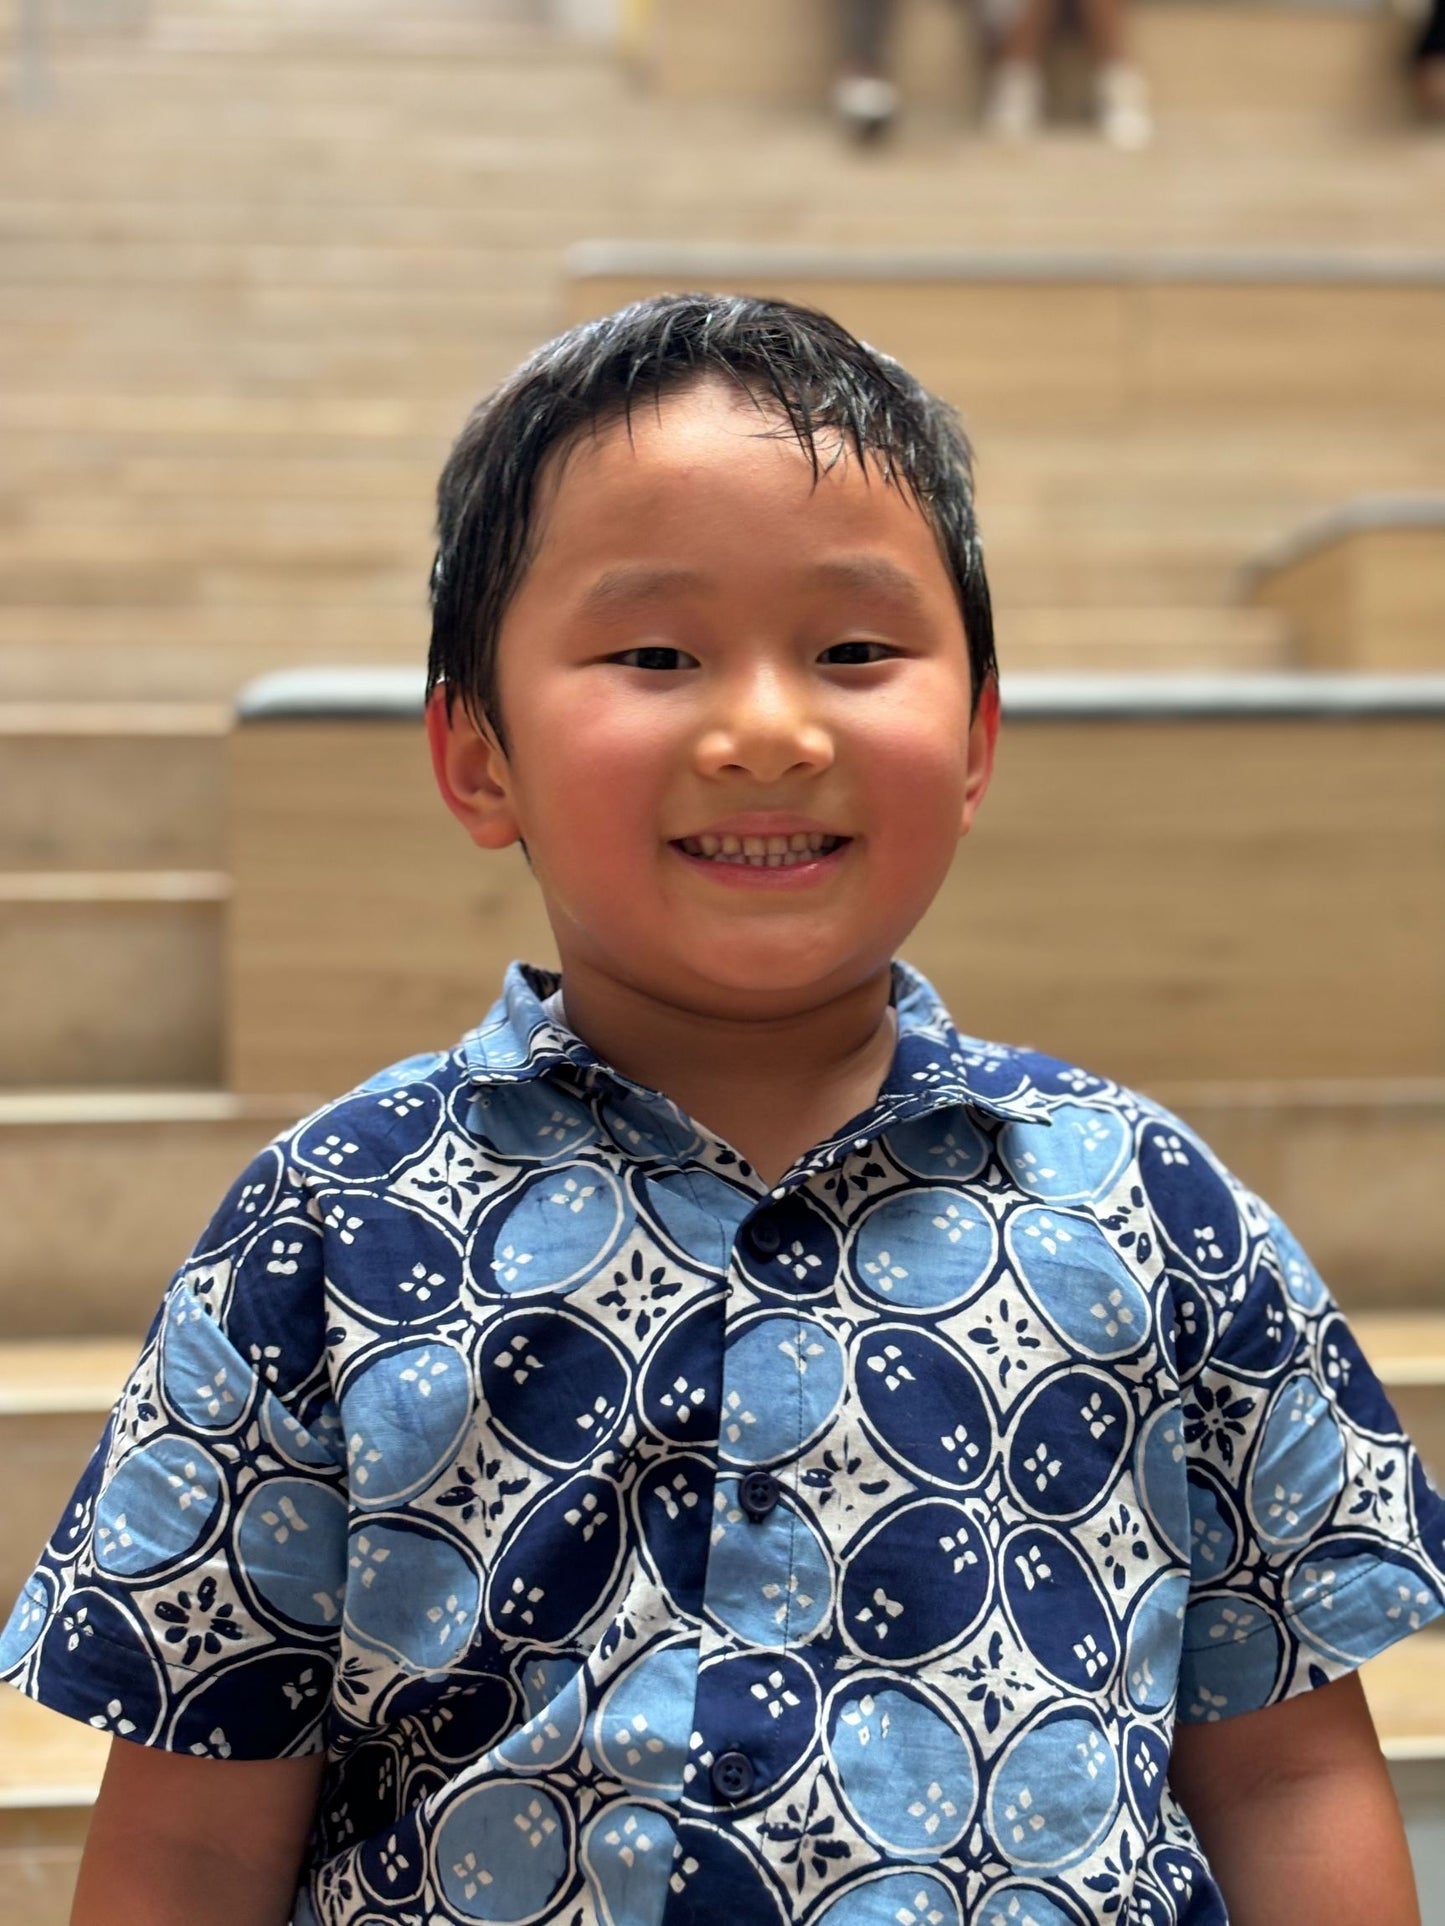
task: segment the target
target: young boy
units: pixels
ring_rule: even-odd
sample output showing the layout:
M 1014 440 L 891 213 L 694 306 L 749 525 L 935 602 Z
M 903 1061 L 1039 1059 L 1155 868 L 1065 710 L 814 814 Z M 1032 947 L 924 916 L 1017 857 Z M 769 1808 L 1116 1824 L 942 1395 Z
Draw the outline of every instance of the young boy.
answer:
M 968 447 L 950 410 L 827 318 L 780 302 L 684 294 L 641 303 L 544 346 L 472 416 L 442 477 L 428 730 L 442 797 L 482 849 L 523 842 L 555 932 L 562 976 L 513 963 L 491 1015 L 453 1051 L 396 1064 L 286 1133 L 246 1168 L 174 1280 L 109 1430 L 9 1623 L 0 1662 L 20 1690 L 116 1735 L 78 1887 L 78 1926 L 429 1926 L 466 1922 L 1164 1926 L 1404 1926 L 1418 1919 L 1401 1823 L 1354 1670 L 1445 1607 L 1445 1511 L 1322 1283 L 1285 1227 L 1173 1117 L 1107 1079 L 1033 1052 L 960 1038 L 928 983 L 895 956 L 938 889 L 987 789 L 999 716 L 989 602 L 973 515 Z

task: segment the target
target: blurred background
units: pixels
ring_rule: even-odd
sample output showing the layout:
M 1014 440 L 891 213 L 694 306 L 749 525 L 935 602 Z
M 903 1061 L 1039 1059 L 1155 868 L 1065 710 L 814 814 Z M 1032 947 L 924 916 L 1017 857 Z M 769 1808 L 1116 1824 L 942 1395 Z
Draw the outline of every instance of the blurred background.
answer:
M 1050 1048 L 1172 1103 L 1287 1217 L 1328 1278 L 1438 1478 L 1445 1461 L 1445 311 L 1445 70 L 1439 18 L 1366 0 L 813 0 L 6 0 L 0 11 L 0 1528 L 0 1586 L 7 1608 L 92 1446 L 166 1281 L 253 1150 L 307 1109 L 394 1058 L 450 1043 L 486 1012 L 511 955 L 551 961 L 550 940 L 519 857 L 479 857 L 434 797 L 419 727 L 435 475 L 468 408 L 532 347 L 572 321 L 667 287 L 780 292 L 824 307 L 957 403 L 978 447 L 979 509 L 997 611 L 1007 721 L 995 788 L 943 894 L 905 953 L 935 979 L 964 1032 Z M 0 1886 L 26 1926 L 63 1922 L 105 1737 L 0 1694 Z M 1366 1667 L 1366 1682 L 1407 1814 L 1428 1921 L 1445 1921 L 1445 1634 L 1430 1632 Z

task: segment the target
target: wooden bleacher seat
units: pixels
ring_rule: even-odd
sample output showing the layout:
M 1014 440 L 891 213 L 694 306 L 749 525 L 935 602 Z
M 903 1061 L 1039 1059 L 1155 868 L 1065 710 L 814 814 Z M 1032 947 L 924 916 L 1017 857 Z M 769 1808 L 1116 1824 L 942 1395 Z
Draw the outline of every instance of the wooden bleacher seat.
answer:
M 1136 54 L 1160 109 L 1171 114 L 1372 121 L 1399 119 L 1403 107 L 1397 71 L 1405 37 L 1398 19 L 1381 5 L 1209 4 L 1207 0 L 1148 0 L 1134 9 L 1131 27 Z M 673 100 L 766 103 L 773 106 L 818 107 L 825 99 L 837 26 L 827 0 L 734 0 L 724 9 L 703 0 L 649 0 L 631 58 L 643 83 Z M 898 9 L 892 66 L 910 109 L 963 115 L 975 110 L 986 52 L 974 16 L 953 0 L 906 0 Z
M 1299 655 L 1313 667 L 1392 671 L 1437 671 L 1445 668 L 1445 493 L 1432 496 L 1360 496 L 1320 516 L 1255 560 L 1247 577 L 1254 605 L 1283 618 L 1296 638 Z

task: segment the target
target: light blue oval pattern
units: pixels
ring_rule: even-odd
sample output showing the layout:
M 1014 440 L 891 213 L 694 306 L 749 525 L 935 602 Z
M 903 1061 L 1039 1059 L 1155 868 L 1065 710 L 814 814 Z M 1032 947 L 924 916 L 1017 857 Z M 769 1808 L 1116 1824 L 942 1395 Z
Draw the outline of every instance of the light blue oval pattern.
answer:
M 885 1683 L 875 1682 L 862 1689 L 850 1685 L 835 1703 L 830 1723 L 829 1750 L 844 1798 L 863 1831 L 890 1851 L 925 1860 L 941 1857 L 959 1841 L 971 1820 L 978 1790 L 978 1774 L 972 1751 L 956 1726 L 919 1698 Z
M 1283 1550 L 1305 1543 L 1329 1513 L 1343 1488 L 1344 1444 L 1327 1396 L 1313 1379 L 1301 1373 L 1282 1385 L 1273 1400 L 1249 1479 L 1248 1494 L 1250 1514 L 1260 1541 L 1272 1550 Z
M 308 1479 L 275 1477 L 254 1485 L 243 1501 L 236 1526 L 237 1548 L 248 1581 L 265 1602 L 293 1623 L 318 1629 L 337 1625 L 342 1614 L 346 1569 L 347 1509 L 341 1493 Z
M 666 1645 L 642 1657 L 605 1696 L 595 1722 L 595 1747 L 605 1767 L 627 1788 L 673 1799 L 681 1793 L 696 1688 L 697 1650 L 695 1642 Z
M 1051 1718 L 1012 1741 L 995 1772 L 989 1796 L 988 1823 L 1002 1856 L 1013 1865 L 1028 1870 L 1059 1870 L 1078 1862 L 1106 1831 L 1118 1807 L 1120 1789 L 1118 1760 L 1095 1719 L 1081 1713 Z
M 95 1523 L 95 1558 L 101 1570 L 124 1576 L 158 1572 L 194 1552 L 213 1531 L 225 1483 L 219 1465 L 202 1446 L 184 1437 L 164 1436 L 132 1452 L 119 1466 L 97 1501 Z
M 962 1915 L 956 1894 L 933 1875 L 912 1871 L 877 1874 L 849 1888 L 816 1916 L 815 1926 L 962 1926 Z
M 519 1926 L 541 1915 L 566 1878 L 570 1856 L 570 1830 L 566 1811 L 548 1792 L 531 1783 L 491 1783 L 469 1790 L 446 1809 L 433 1845 L 437 1878 L 448 1903 L 464 1920 Z
M 1085 1203 L 1105 1197 L 1125 1170 L 1132 1148 L 1131 1132 L 1123 1119 L 1114 1112 L 1066 1102 L 1052 1111 L 1049 1125 L 1016 1122 L 1007 1124 L 999 1137 L 999 1156 L 1021 1190 L 1043 1201 Z
M 598 1164 L 560 1164 L 532 1183 L 510 1207 L 505 1221 L 498 1229 L 490 1264 L 495 1287 L 511 1296 L 575 1288 L 612 1254 L 632 1223 L 633 1212 L 616 1179 Z
M 1048 1321 L 1086 1355 L 1103 1360 L 1122 1357 L 1139 1349 L 1150 1337 L 1151 1315 L 1148 1300 L 1102 1232 L 1089 1220 L 1039 1206 L 1027 1206 L 1010 1217 L 1005 1232 L 1005 1249 L 1030 1296 Z
M 647 1805 L 625 1802 L 605 1807 L 590 1823 L 583 1834 L 582 1857 L 585 1877 L 602 1926 L 629 1926 L 662 1919 L 676 1842 L 675 1824 L 670 1814 Z
M 721 1433 L 722 1456 L 733 1463 L 760 1464 L 795 1453 L 819 1435 L 835 1413 L 844 1388 L 845 1364 L 841 1346 L 826 1326 L 815 1320 L 786 1313 L 765 1316 L 745 1326 L 728 1347 Z
M 475 1396 L 467 1360 L 458 1347 L 442 1339 L 387 1350 L 350 1379 L 341 1397 L 341 1415 L 347 1441 L 351 1491 L 357 1503 L 367 1508 L 387 1505 L 423 1489 L 441 1471 L 446 1469 L 471 1422 Z
M 899 1308 L 926 1310 L 964 1301 L 986 1279 L 996 1261 L 997 1241 L 993 1221 L 981 1205 L 963 1191 L 929 1187 L 887 1197 L 863 1218 L 852 1244 L 850 1271 L 856 1286 L 868 1299 Z
M 346 1629 L 357 1643 L 393 1657 L 401 1666 L 418 1671 L 439 1671 L 468 1644 L 476 1628 L 480 1605 L 480 1585 L 476 1569 L 451 1541 L 424 1529 L 404 1529 L 383 1521 L 363 1518 L 349 1537 L 345 1615 Z M 434 1602 L 420 1615 L 414 1608 L 418 1595 Z
M 832 1576 L 830 1554 L 815 1527 L 786 1499 L 761 1521 L 751 1521 L 738 1504 L 738 1479 L 721 1476 L 715 1486 L 713 1532 L 707 1579 L 707 1607 L 714 1617 L 743 1640 L 756 1645 L 780 1645 L 809 1639 L 825 1621 L 831 1604 Z

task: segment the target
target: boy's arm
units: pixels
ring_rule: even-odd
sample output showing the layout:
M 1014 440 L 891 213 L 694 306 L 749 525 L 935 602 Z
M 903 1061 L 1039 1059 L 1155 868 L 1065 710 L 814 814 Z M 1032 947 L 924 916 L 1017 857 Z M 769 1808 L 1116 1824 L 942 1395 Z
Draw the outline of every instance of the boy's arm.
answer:
M 286 1926 L 316 1805 L 324 1754 L 262 1762 L 204 1760 L 113 1738 L 81 1865 L 70 1926 Z
M 1357 1673 L 1265 1709 L 1212 1723 L 1180 1724 L 1176 1729 L 1169 1779 L 1200 1839 L 1226 1900 L 1231 1926 L 1298 1926 L 1298 1922 L 1328 1920 L 1331 1926 L 1421 1926 L 1415 1886 L 1403 1823 Z

